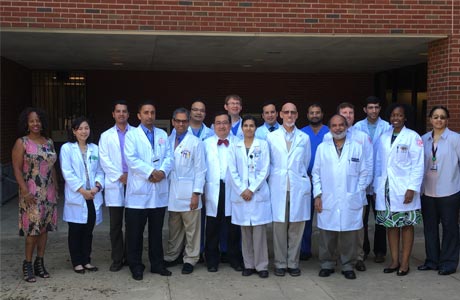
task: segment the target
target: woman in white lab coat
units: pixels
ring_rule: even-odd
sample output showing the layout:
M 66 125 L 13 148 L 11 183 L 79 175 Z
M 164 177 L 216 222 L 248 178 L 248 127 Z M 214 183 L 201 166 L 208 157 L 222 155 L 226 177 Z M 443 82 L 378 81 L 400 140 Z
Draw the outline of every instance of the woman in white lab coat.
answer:
M 390 273 L 397 272 L 398 276 L 408 275 L 409 269 L 409 260 L 412 250 L 414 235 L 414 225 L 422 222 L 421 213 L 420 191 L 423 178 L 424 164 L 424 152 L 422 139 L 416 132 L 405 127 L 407 109 L 404 105 L 395 103 L 390 110 L 390 122 L 394 129 L 383 133 L 379 140 L 376 160 L 376 171 L 374 185 L 376 196 L 377 223 L 386 227 L 392 260 L 390 266 L 384 269 L 384 273 Z M 399 251 L 400 237 L 401 235 L 402 253 L 400 258 Z
M 266 224 L 272 222 L 272 218 L 270 197 L 268 185 L 266 180 L 269 172 L 270 157 L 268 145 L 266 141 L 255 138 L 256 124 L 255 118 L 251 116 L 245 116 L 242 120 L 242 127 L 244 139 L 233 144 L 230 154 L 228 168 L 233 190 L 231 202 L 232 206 L 232 223 L 241 226 L 242 238 L 242 251 L 244 263 L 244 269 L 241 275 L 248 276 L 257 272 L 261 278 L 268 278 L 268 254 L 266 228 Z
M 89 122 L 84 116 L 76 119 L 72 122 L 71 131 L 68 143 L 64 144 L 61 148 L 60 159 L 62 172 L 65 182 L 65 188 L 64 221 L 68 222 L 69 227 L 68 238 L 68 242 L 69 250 L 73 267 L 76 273 L 84 273 L 85 271 L 96 271 L 99 269 L 91 264 L 91 251 L 94 226 L 102 222 L 102 212 L 101 207 L 103 203 L 103 198 L 101 192 L 104 181 L 104 174 L 100 166 L 98 150 L 98 146 L 92 143 L 88 143 L 90 136 L 90 127 Z

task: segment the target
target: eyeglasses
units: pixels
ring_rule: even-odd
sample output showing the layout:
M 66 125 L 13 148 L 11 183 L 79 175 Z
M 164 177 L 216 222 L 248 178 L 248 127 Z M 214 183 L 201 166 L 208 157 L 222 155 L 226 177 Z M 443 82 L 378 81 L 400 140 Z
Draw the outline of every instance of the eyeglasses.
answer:
M 174 120 L 173 118 L 174 122 L 181 124 L 185 124 L 189 122 L 188 120 L 183 120 L 175 119 L 174 117 Z
M 445 116 L 441 116 L 436 115 L 432 116 L 432 119 L 437 120 L 438 119 L 442 120 L 446 120 L 448 118 Z
M 191 108 L 191 111 L 195 112 L 199 112 L 204 113 L 207 111 L 205 109 Z
M 240 102 L 228 102 L 227 105 L 230 106 L 240 106 L 241 105 Z
M 295 115 L 299 112 L 295 111 L 282 111 L 282 113 L 287 115 L 290 114 Z
M 230 124 L 228 121 L 224 121 L 220 122 L 216 122 L 214 123 L 216 127 L 217 126 L 222 126 L 220 125 L 226 126 Z

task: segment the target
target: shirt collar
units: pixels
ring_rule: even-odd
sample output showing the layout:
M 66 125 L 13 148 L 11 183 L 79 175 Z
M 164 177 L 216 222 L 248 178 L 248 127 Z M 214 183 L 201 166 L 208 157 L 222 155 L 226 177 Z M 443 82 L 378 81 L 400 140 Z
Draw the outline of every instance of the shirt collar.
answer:
M 145 134 L 149 133 L 150 132 L 154 133 L 153 132 L 155 127 L 151 128 L 153 129 L 151 130 L 146 127 L 141 123 L 140 125 Z
M 125 133 L 130 129 L 128 128 L 130 127 L 128 123 L 125 128 L 125 131 L 123 131 L 116 125 L 115 125 L 117 132 Z
M 186 131 L 180 135 L 177 135 L 177 131 L 176 134 L 176 139 L 177 139 L 179 143 L 183 140 L 188 131 Z
M 272 127 L 276 128 L 274 129 L 279 129 L 279 125 L 280 126 L 278 122 L 274 122 L 276 123 L 272 125 L 267 124 L 269 123 L 264 122 L 264 124 L 266 127 L 268 129 Z

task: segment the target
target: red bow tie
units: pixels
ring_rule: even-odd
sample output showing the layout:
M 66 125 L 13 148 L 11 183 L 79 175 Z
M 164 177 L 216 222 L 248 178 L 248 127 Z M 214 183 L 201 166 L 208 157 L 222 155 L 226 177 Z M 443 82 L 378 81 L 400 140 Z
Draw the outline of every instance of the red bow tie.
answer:
M 228 147 L 229 143 L 228 139 L 219 139 L 217 143 L 218 147 L 219 146 L 223 144 L 227 147 Z

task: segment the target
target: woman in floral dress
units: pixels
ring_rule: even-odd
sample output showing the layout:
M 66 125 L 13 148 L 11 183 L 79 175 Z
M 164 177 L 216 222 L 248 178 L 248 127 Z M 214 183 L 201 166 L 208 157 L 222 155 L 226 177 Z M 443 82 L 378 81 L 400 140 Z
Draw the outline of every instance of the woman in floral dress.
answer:
M 28 282 L 36 282 L 35 275 L 44 278 L 50 277 L 44 265 L 44 256 L 47 240 L 47 232 L 57 230 L 57 188 L 56 173 L 54 167 L 57 157 L 52 140 L 44 136 L 47 126 L 45 113 L 37 108 L 26 108 L 19 116 L 19 130 L 21 138 L 17 139 L 12 151 L 12 157 L 14 174 L 19 186 L 19 235 L 26 236 L 25 249 L 25 259 L 23 263 L 23 272 L 24 280 Z M 32 259 L 35 249 L 37 249 L 37 256 L 32 267 Z

